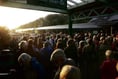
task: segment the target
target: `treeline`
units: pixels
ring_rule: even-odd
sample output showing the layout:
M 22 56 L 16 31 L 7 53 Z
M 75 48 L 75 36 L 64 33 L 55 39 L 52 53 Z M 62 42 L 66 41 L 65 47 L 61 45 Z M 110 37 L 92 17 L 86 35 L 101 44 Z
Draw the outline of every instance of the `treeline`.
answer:
M 64 14 L 52 14 L 50 15 L 45 16 L 47 17 L 41 18 L 40 18 L 34 21 L 20 26 L 19 28 L 32 28 L 35 27 L 33 28 L 38 27 L 48 26 L 57 25 L 61 25 L 69 23 L 68 22 L 68 15 Z

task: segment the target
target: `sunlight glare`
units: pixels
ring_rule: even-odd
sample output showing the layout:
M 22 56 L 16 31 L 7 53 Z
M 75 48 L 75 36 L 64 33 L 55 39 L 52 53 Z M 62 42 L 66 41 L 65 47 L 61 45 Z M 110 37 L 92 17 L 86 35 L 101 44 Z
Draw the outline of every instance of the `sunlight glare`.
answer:
M 20 9 L 16 8 L 4 7 L 0 6 L 0 26 L 5 26 L 9 28 L 10 29 L 14 29 L 21 25 L 25 24 L 40 18 L 43 17 L 44 17 L 50 14 L 56 14 L 51 12 L 38 11 L 34 10 Z

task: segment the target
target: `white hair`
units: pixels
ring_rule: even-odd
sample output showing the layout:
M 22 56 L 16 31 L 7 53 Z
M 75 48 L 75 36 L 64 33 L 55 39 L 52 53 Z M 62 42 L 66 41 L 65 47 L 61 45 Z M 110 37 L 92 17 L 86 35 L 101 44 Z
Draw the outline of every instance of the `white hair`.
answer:
M 64 51 L 65 50 L 59 49 L 55 49 L 51 55 L 50 60 L 51 61 L 53 61 L 59 58 L 60 57 L 64 58 L 65 60 L 66 57 Z
M 22 53 L 18 58 L 18 62 L 22 64 L 26 64 L 30 62 L 32 57 L 28 54 L 26 53 Z

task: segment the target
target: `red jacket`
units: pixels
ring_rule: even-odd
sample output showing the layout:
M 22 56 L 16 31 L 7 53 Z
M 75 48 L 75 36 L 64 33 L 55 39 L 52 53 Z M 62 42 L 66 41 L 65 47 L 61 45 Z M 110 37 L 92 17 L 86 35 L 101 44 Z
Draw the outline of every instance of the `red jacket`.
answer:
M 116 65 L 117 61 L 116 60 L 106 59 L 107 60 L 103 61 L 102 65 L 100 67 L 101 75 L 101 79 L 116 79 L 114 78 L 118 77 L 118 72 L 116 70 Z

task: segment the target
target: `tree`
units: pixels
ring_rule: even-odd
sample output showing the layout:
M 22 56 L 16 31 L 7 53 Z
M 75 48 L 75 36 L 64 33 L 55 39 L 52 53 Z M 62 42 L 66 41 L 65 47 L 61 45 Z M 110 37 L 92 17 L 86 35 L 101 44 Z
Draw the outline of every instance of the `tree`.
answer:
M 63 14 L 51 14 L 53 15 L 49 15 L 45 17 L 45 21 L 44 26 L 57 25 L 61 25 L 69 23 L 68 22 L 68 16 Z
M 68 16 L 65 14 L 50 14 L 52 15 L 48 15 L 44 18 L 40 18 L 34 21 L 20 26 L 19 28 L 28 28 L 41 27 L 39 26 L 43 27 L 41 26 L 46 26 L 59 25 L 68 24 Z

